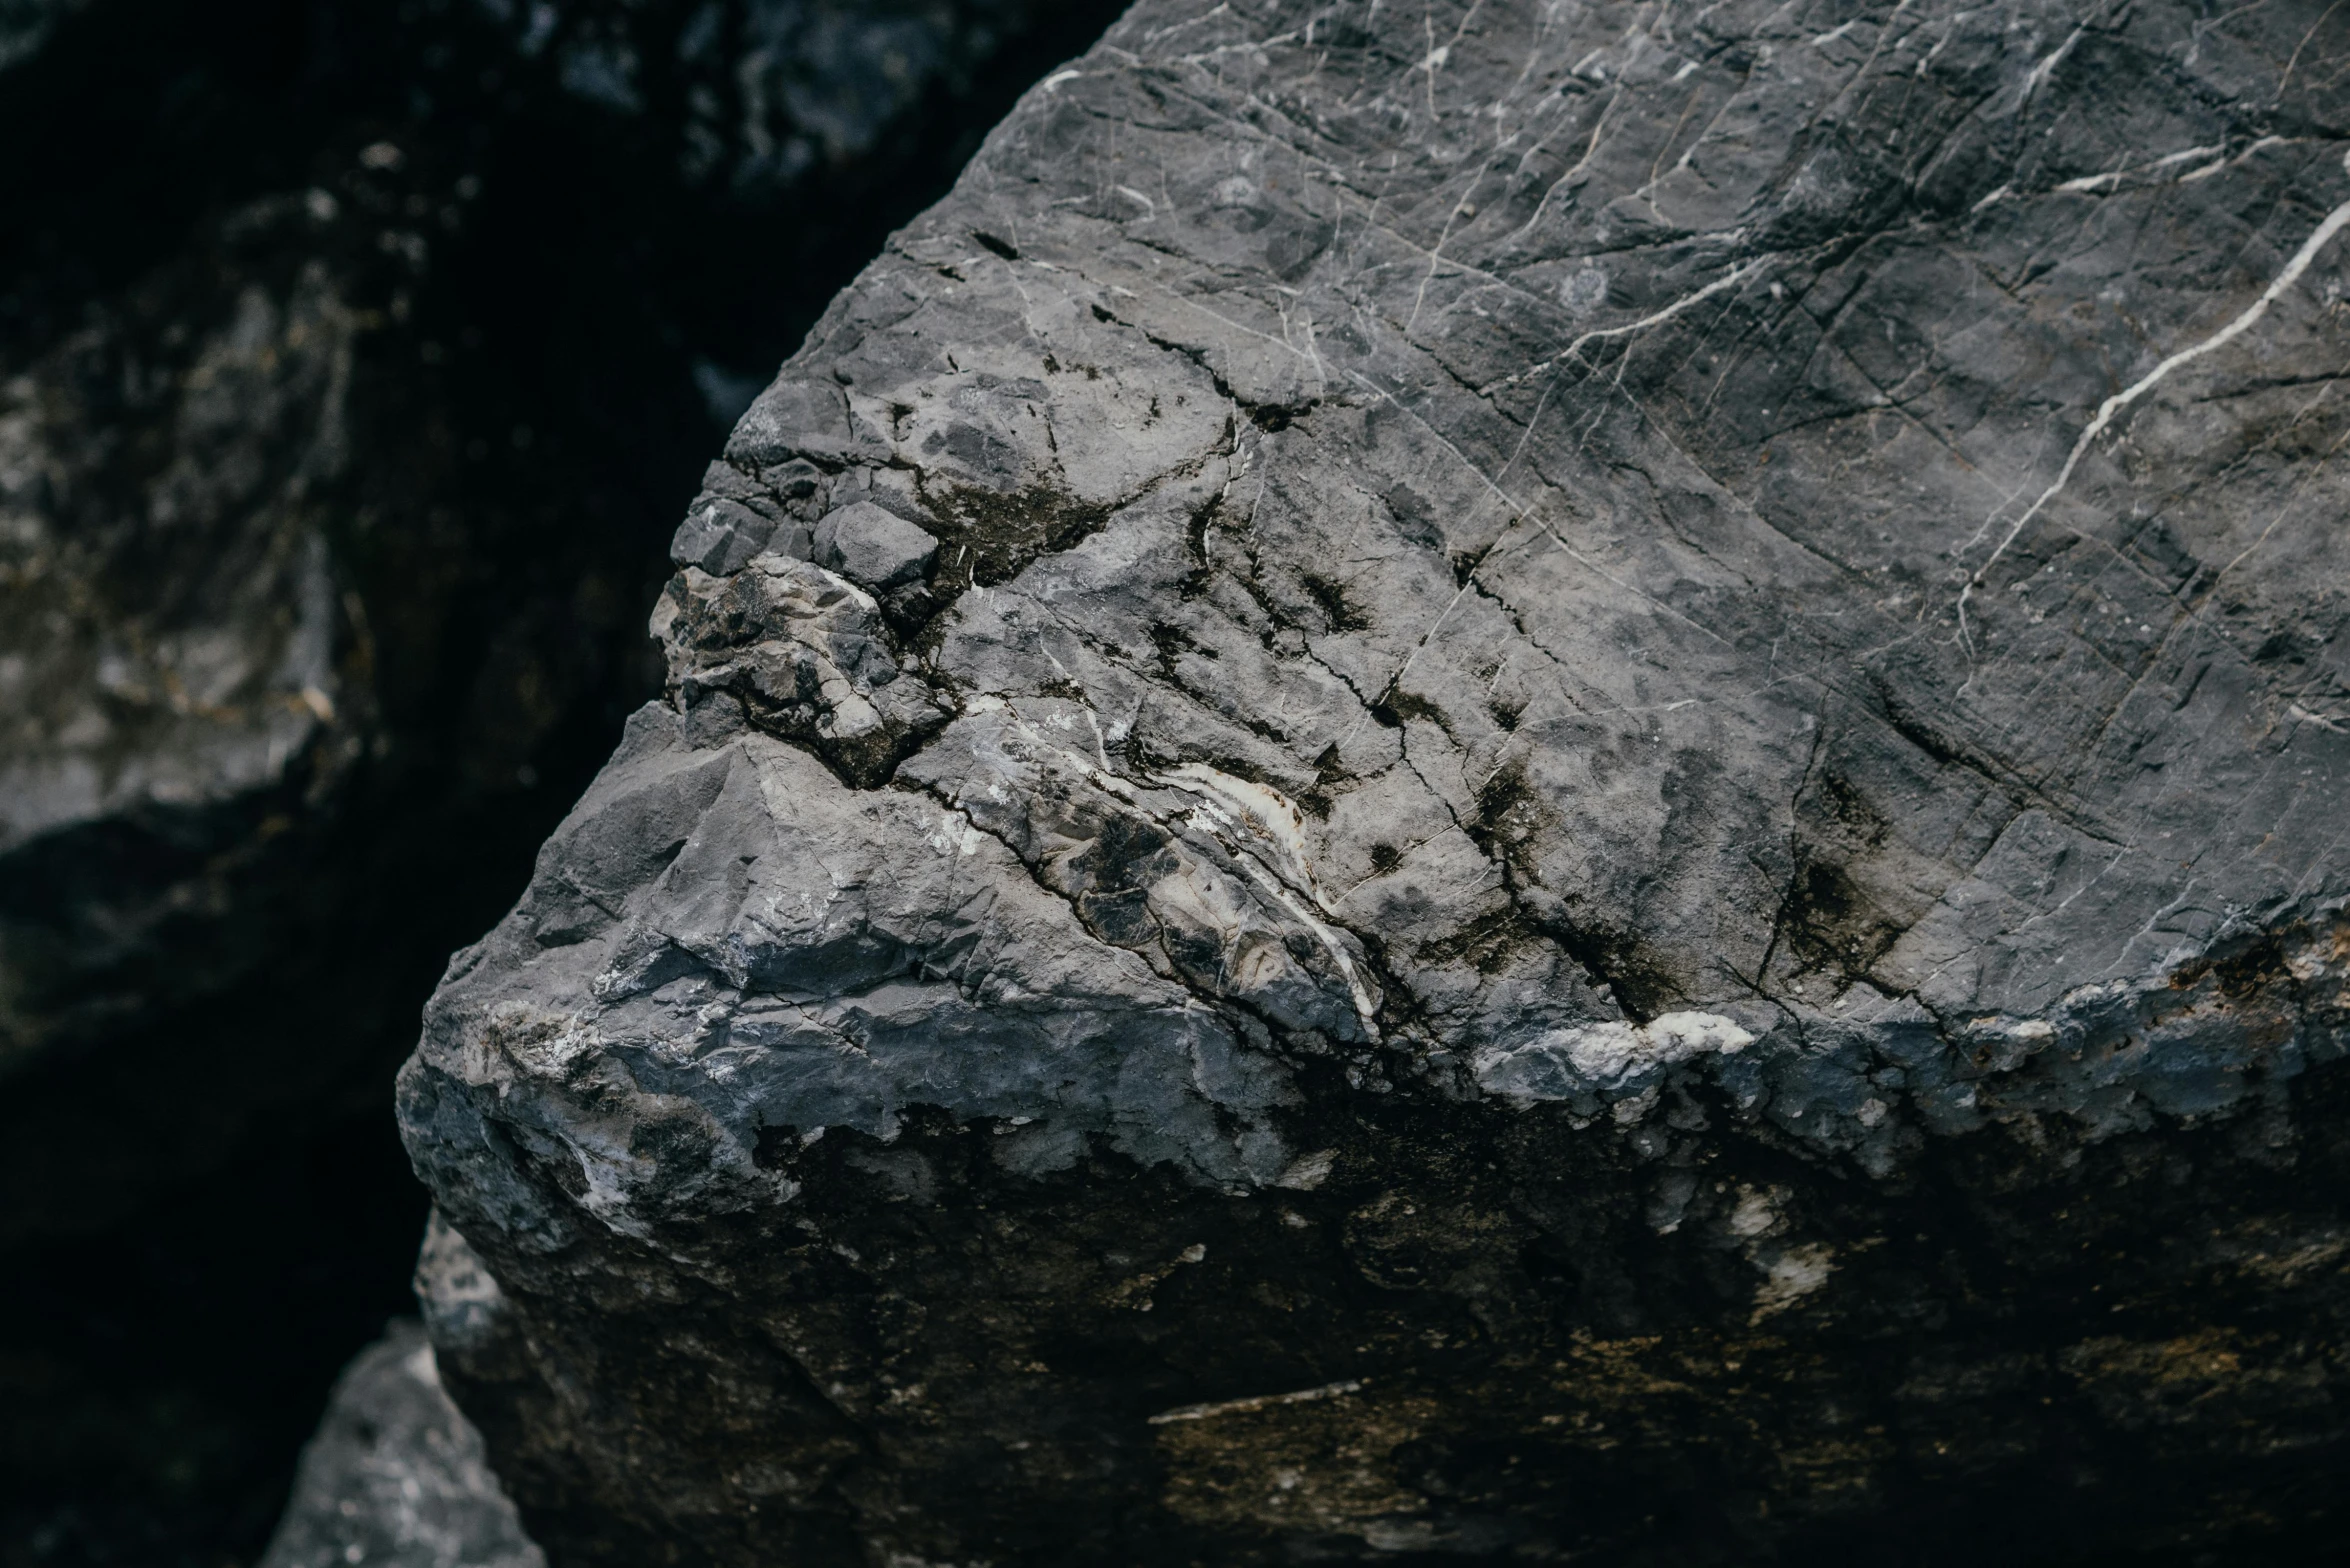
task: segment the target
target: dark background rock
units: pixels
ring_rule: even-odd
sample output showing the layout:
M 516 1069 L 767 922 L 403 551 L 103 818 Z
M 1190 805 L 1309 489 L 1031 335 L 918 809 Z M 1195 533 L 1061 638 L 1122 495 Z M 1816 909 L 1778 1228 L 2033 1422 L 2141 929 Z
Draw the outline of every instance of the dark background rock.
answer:
M 355 1563 L 387 1568 L 544 1568 L 545 1557 L 523 1533 L 514 1509 L 488 1468 L 480 1438 L 445 1396 L 423 1328 L 412 1319 L 390 1323 L 383 1338 L 360 1353 L 337 1382 L 318 1432 L 305 1447 L 288 1508 L 260 1561 L 263 1568 L 351 1568 Z
M 512 900 L 538 844 L 661 674 L 641 631 L 677 507 L 742 405 L 886 231 L 937 193 L 1019 87 L 1100 30 L 1107 7 L 1025 0 L 903 5 L 359 3 L 98 1 L 0 7 L 0 740 L 0 1375 L 0 1562 L 217 1562 L 258 1552 L 334 1371 L 398 1309 L 423 1206 L 384 1115 L 390 1077 L 446 954 Z
M 937 1563 L 2318 1561 L 2336 1550 L 2350 1441 L 2350 858 L 2342 295 L 2350 274 L 2350 12 L 2171 5 L 1287 5 L 1148 0 L 1000 126 L 950 197 L 895 237 L 740 421 L 688 518 L 656 617 L 670 681 L 548 844 L 523 902 L 449 969 L 401 1086 L 408 1148 L 495 1290 L 435 1342 L 537 1538 L 564 1563 Z M 937 541 L 921 581 L 813 550 L 861 507 Z

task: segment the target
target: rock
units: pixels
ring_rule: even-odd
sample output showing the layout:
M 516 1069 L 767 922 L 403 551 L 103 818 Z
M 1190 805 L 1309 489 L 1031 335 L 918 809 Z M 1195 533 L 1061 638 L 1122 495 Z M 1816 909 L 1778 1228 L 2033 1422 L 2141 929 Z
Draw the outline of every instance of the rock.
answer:
M 103 319 L 69 338 L 0 386 L 0 517 L 6 525 L 6 573 L 0 587 L 0 862 L 11 869 L 0 936 L 0 1073 L 85 1049 L 268 962 L 275 934 L 259 910 L 209 944 L 170 932 L 249 891 L 296 802 L 335 795 L 377 729 L 372 693 L 345 680 L 346 610 L 326 537 L 333 488 L 348 476 L 351 363 L 360 328 L 345 280 L 320 261 L 280 268 L 269 249 L 310 238 L 303 214 L 259 208 L 237 215 L 250 240 L 219 261 L 214 276 L 171 282 L 218 288 L 219 317 L 194 334 L 181 319 Z M 11 1211 L 5 1228 L 72 1223 L 71 1215 Z
M 287 1512 L 261 1561 L 263 1568 L 348 1568 L 355 1563 L 393 1568 L 544 1568 L 545 1556 L 525 1537 L 513 1508 L 484 1459 L 481 1440 L 443 1392 L 422 1324 L 402 1319 L 355 1359 L 338 1383 L 319 1431 L 305 1450 Z
M 406 1298 L 406 1251 L 425 1208 L 385 1117 L 387 1089 L 446 954 L 510 905 L 538 846 L 663 674 L 640 634 L 679 505 L 702 478 L 703 567 L 731 575 L 764 550 L 810 553 L 815 469 L 708 462 L 774 365 L 887 230 L 938 192 L 1015 91 L 1109 19 L 1104 6 L 1063 0 L 956 0 L 911 11 L 765 0 L 654 6 L 599 0 L 515 7 L 366 0 L 324 12 L 243 1 L 197 10 L 152 0 L 0 0 L 0 143 L 44 152 L 1 161 L 0 317 L 0 1278 L 40 1281 L 0 1301 L 0 1542 L 43 1541 L 42 1560 L 251 1561 L 336 1369 Z M 931 711 L 913 682 L 874 711 L 902 728 Z
M 902 754 L 946 719 L 947 711 L 922 681 L 901 678 L 876 601 L 848 581 L 806 561 L 768 552 L 731 578 L 719 579 L 689 566 L 656 615 L 656 631 L 665 638 L 672 685 L 690 701 L 723 691 L 760 713 L 769 731 L 795 739 L 822 757 L 850 784 L 869 788 L 885 781 Z
M 858 501 L 829 512 L 816 526 L 813 541 L 816 562 L 877 591 L 896 586 L 925 573 L 936 555 L 936 541 L 921 529 L 869 501 Z
M 657 616 L 671 680 L 546 846 L 523 901 L 448 970 L 400 1089 L 411 1157 L 501 1300 L 495 1327 L 441 1358 L 538 1538 L 559 1561 L 1253 1564 L 1311 1559 L 2072 1561 L 2148 1552 L 2317 1559 L 2337 1527 L 2347 1381 L 2350 872 L 2340 832 L 2350 734 L 2334 308 L 2350 253 L 2344 86 L 2293 58 L 2317 15 L 1917 2 L 1825 17 L 1740 0 L 1696 14 L 1461 1 L 1434 12 L 1148 0 L 1001 125 L 951 196 L 891 241 L 737 426 L 727 466 L 811 486 L 795 516 L 868 501 L 938 541 L 921 583 L 874 598 L 783 552 L 715 573 L 689 542 Z

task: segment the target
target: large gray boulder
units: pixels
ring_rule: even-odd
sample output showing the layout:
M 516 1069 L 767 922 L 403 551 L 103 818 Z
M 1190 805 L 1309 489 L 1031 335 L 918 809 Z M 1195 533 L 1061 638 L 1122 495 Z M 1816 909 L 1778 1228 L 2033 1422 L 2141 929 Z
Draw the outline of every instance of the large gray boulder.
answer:
M 2344 1462 L 2350 695 L 2339 312 L 2350 248 L 2343 20 L 2319 6 L 1775 5 L 1142 3 L 1098 48 L 1030 93 L 946 201 L 894 239 L 735 428 L 655 617 L 671 680 L 542 854 L 521 905 L 449 968 L 401 1087 L 411 1157 L 498 1292 L 441 1358 L 539 1538 L 561 1562 L 1239 1563 L 1434 1555 L 1660 1563 L 1869 1551 L 1900 1562 L 2320 1543 Z M 841 507 L 878 508 L 937 542 L 918 581 L 807 558 Z

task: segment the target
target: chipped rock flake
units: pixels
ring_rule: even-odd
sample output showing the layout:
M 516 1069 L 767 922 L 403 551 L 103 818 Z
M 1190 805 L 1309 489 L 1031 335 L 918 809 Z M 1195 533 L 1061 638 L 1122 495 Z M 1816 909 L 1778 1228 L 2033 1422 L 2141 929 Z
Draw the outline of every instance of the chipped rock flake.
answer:
M 1492 1046 L 1479 1051 L 1473 1061 L 1477 1084 L 1490 1092 L 1519 1103 L 1569 1099 L 1598 1087 L 1615 1088 L 1636 1075 L 1679 1064 L 1703 1054 L 1733 1054 L 1752 1044 L 1756 1036 L 1729 1018 L 1702 1012 L 1672 1012 L 1643 1025 L 1609 1021 L 1555 1030 L 1519 1046 Z
M 1783 1311 L 1824 1288 L 1835 1266 L 1833 1249 L 1821 1244 L 1814 1243 L 1793 1248 L 1773 1258 L 1765 1267 L 1766 1279 L 1757 1292 L 1751 1321 L 1757 1322 Z
M 814 558 L 821 564 L 877 591 L 908 582 L 927 568 L 936 553 L 937 541 L 919 528 L 869 501 L 858 501 L 832 511 L 817 523 L 813 537 Z

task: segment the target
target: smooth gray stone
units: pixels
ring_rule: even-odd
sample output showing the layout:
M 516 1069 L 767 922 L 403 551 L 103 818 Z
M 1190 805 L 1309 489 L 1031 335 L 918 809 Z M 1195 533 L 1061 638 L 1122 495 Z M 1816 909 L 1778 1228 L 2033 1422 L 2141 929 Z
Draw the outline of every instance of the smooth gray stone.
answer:
M 304 1451 L 292 1498 L 264 1557 L 261 1568 L 545 1568 L 545 1556 L 527 1537 L 484 1457 L 481 1438 L 447 1399 L 421 1324 L 403 1319 L 390 1325 L 384 1338 L 358 1356 L 339 1380 L 318 1433 Z
M 937 541 L 923 530 L 870 501 L 858 501 L 831 511 L 817 523 L 814 534 L 815 560 L 877 591 L 910 581 L 925 571 L 936 554 Z
M 2344 1052 L 2350 1048 L 2350 601 L 2339 308 L 2350 250 L 2350 96 L 2318 8 L 1967 6 L 1304 5 L 1144 0 L 1096 50 L 1029 93 L 946 200 L 893 239 L 741 421 L 726 461 L 922 518 L 939 551 L 918 595 L 873 601 L 817 564 L 760 555 L 731 577 L 683 571 L 655 615 L 672 679 L 559 830 L 513 914 L 451 965 L 400 1087 L 411 1156 L 507 1306 L 470 1380 L 542 1539 L 567 1561 L 1263 1564 L 1423 1555 L 1649 1564 L 1906 1551 L 1918 1563 L 2196 1548 L 2272 1554 L 2326 1539 L 2350 1429 Z

